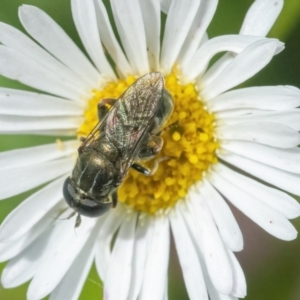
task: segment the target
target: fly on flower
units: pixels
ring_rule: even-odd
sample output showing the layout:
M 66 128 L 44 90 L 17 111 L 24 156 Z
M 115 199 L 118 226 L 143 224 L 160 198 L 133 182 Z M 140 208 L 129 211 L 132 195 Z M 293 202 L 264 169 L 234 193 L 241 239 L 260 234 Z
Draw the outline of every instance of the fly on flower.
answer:
M 159 73 L 149 73 L 140 78 L 123 93 L 119 99 L 103 99 L 98 106 L 98 112 L 99 122 L 84 140 L 78 151 L 79 155 L 71 176 L 66 179 L 63 188 L 64 197 L 69 206 L 75 210 L 73 214 L 78 213 L 75 226 L 79 226 L 81 222 L 80 215 L 91 217 L 98 217 L 117 205 L 117 189 L 126 176 L 130 167 L 145 175 L 153 175 L 161 158 L 154 161 L 154 166 L 152 170 L 146 168 L 138 163 L 138 161 L 145 161 L 155 157 L 163 147 L 163 140 L 160 134 L 162 127 L 173 110 L 173 101 L 171 96 L 164 88 L 164 77 Z
M 219 1 L 119 0 L 71 0 L 73 19 L 88 58 L 52 18 L 40 9 L 30 5 L 22 5 L 19 10 L 20 20 L 28 35 L 0 21 L 0 74 L 40 91 L 39 93 L 0 87 L 0 134 L 27 134 L 61 136 L 74 136 L 72 140 L 25 148 L 11 150 L 0 153 L 0 201 L 41 186 L 9 214 L 0 226 L 0 262 L 9 261 L 1 274 L 1 287 L 12 288 L 30 281 L 27 300 L 43 299 L 49 295 L 50 300 L 77 299 L 94 261 L 99 275 L 103 281 L 103 297 L 95 293 L 94 298 L 126 300 L 162 300 L 168 298 L 168 272 L 172 233 L 189 300 L 237 299 L 245 297 L 247 292 L 245 276 L 234 253 L 243 249 L 244 241 L 242 231 L 225 198 L 242 213 L 267 232 L 279 239 L 289 241 L 296 238 L 297 231 L 289 220 L 300 216 L 300 205 L 291 195 L 300 196 L 300 102 L 300 89 L 289 86 L 244 87 L 239 86 L 264 68 L 284 47 L 283 42 L 266 37 L 282 8 L 283 0 L 255 0 L 246 15 L 239 33 L 209 37 L 206 32 L 218 32 L 209 27 Z M 80 224 L 80 215 L 97 216 L 109 210 L 103 217 L 86 218 L 75 236 L 72 221 L 63 222 L 52 219 L 68 206 L 62 195 L 62 187 L 67 176 L 65 195 Z M 160 165 L 153 176 L 145 176 L 134 169 L 148 175 L 155 172 L 139 166 L 150 157 Z M 164 129 L 177 122 L 181 126 L 163 135 Z M 224 20 L 235 19 L 238 8 L 235 13 L 221 15 Z M 79 149 L 78 138 L 82 136 L 87 137 Z M 213 58 L 221 52 L 227 52 L 213 63 Z M 119 198 L 116 209 L 109 209 L 117 203 L 116 190 Z

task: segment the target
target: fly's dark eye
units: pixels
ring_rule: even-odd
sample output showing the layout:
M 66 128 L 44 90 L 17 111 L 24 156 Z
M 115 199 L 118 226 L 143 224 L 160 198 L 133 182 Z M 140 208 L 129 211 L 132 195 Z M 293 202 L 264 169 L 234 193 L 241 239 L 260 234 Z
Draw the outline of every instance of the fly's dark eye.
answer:
M 71 178 L 69 176 L 65 181 L 63 187 L 63 193 L 65 200 L 70 207 L 75 209 L 75 211 L 81 215 L 89 217 L 97 217 L 107 212 L 112 206 L 112 202 L 103 203 L 97 202 L 91 199 L 86 198 L 82 198 L 78 201 L 76 197 L 75 196 L 75 191 L 73 187 Z
M 96 202 L 92 200 L 88 199 L 84 199 L 80 201 L 80 204 L 77 208 L 77 212 L 82 215 L 84 216 L 91 217 L 97 217 L 101 215 L 102 215 L 108 211 L 109 211 L 112 206 L 112 202 L 102 203 Z
M 69 176 L 65 181 L 63 187 L 63 195 L 65 200 L 69 206 L 73 208 L 75 203 L 74 204 L 74 199 L 73 194 L 74 196 L 74 190 L 71 184 L 71 181 Z

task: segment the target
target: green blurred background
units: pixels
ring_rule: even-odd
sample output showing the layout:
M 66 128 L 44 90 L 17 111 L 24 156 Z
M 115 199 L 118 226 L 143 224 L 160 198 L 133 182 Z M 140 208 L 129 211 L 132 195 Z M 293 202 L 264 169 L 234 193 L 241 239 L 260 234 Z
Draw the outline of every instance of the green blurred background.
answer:
M 246 276 L 248 288 L 247 300 L 293 300 L 300 299 L 300 239 L 290 242 L 284 242 L 276 239 L 266 233 L 236 210 L 232 208 L 241 227 L 245 238 L 245 250 L 237 254 Z M 286 0 L 284 8 L 269 36 L 278 38 L 286 43 L 286 49 L 277 56 L 273 60 L 262 72 L 244 84 L 245 86 L 286 84 L 300 86 L 300 0 Z M 38 6 L 52 16 L 78 44 L 82 48 L 72 20 L 69 0 L 0 0 L 0 21 L 10 24 L 22 30 L 22 28 L 18 19 L 18 7 L 22 4 L 29 4 Z M 246 12 L 253 0 L 220 0 L 217 12 L 209 29 L 209 37 L 226 34 L 233 34 L 238 32 Z M 169 300 L 183 300 L 188 299 L 176 253 L 172 244 L 169 272 Z M 0 136 L 0 151 L 53 142 L 55 137 L 29 136 Z M 79 299 L 101 299 L 101 284 L 94 267 L 93 267 Z M 27 284 L 18 288 L 5 290 L 0 284 L 0 300 L 21 300 L 26 299 Z M 0 222 L 15 207 L 30 193 L 24 193 L 20 195 L 0 202 Z M 0 85 L 9 87 L 26 88 L 20 84 L 13 82 L 0 76 Z M 300 219 L 292 221 L 298 230 L 300 229 Z M 123 279 L 116 277 L 116 284 Z M 2 263 L 0 267 L 0 272 L 6 264 Z

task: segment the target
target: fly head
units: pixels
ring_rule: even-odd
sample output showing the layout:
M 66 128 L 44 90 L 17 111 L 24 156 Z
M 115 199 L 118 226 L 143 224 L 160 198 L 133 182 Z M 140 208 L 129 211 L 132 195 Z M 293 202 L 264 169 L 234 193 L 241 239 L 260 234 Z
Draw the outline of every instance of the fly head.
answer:
M 70 207 L 79 214 L 84 216 L 91 217 L 97 217 L 102 215 L 108 211 L 112 206 L 112 201 L 106 202 L 100 202 L 96 201 L 90 197 L 83 191 L 78 188 L 72 179 L 69 176 L 64 183 L 63 189 L 63 193 L 65 200 Z

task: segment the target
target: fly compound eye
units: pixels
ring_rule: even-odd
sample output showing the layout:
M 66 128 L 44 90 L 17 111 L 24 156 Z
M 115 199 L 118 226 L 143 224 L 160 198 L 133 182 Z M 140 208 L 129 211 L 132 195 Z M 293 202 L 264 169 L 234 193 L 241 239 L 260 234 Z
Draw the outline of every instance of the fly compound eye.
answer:
M 81 215 L 89 217 L 97 217 L 104 214 L 105 213 L 112 207 L 112 202 L 108 202 L 104 203 L 96 202 L 92 200 L 85 198 L 80 201 L 80 205 L 77 208 L 77 212 Z
M 69 176 L 65 181 L 63 187 L 63 194 L 64 198 L 68 205 L 72 208 L 75 206 L 74 197 L 74 190 L 71 184 L 71 181 Z

